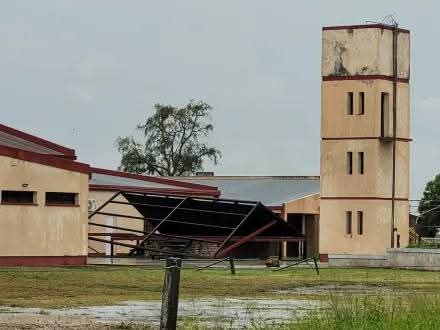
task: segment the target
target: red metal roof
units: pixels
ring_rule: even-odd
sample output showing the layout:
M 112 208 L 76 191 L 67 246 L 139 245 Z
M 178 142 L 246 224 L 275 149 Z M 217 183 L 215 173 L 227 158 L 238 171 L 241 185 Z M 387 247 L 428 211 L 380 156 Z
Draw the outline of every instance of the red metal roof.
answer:
M 142 192 L 159 192 L 161 191 L 171 193 L 188 195 L 189 193 L 194 195 L 211 196 L 217 197 L 220 196 L 220 192 L 216 186 L 206 185 L 175 180 L 169 177 L 167 178 L 130 173 L 99 168 L 91 167 L 91 179 L 90 190 L 103 190 L 107 191 L 112 190 L 128 190 Z M 113 178 L 119 178 L 128 179 L 119 182 Z M 96 174 L 100 175 L 99 179 L 95 179 Z M 138 184 L 143 182 L 147 184 Z
M 0 145 L 1 145 L 27 151 L 43 154 L 48 154 L 74 160 L 76 159 L 75 150 L 70 148 L 65 147 L 55 143 L 33 135 L 24 132 L 7 126 L 0 123 Z

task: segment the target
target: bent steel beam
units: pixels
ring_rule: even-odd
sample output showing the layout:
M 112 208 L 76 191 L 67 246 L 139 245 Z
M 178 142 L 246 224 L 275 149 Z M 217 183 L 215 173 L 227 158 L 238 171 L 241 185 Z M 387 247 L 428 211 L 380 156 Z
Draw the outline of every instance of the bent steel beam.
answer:
M 277 222 L 276 220 L 272 220 L 272 221 L 261 227 L 257 230 L 250 234 L 244 237 L 240 240 L 226 248 L 219 253 L 215 254 L 220 258 L 221 258 L 228 254 L 231 251 L 237 248 L 250 240 L 254 237 L 262 233 L 269 228 L 276 224 Z

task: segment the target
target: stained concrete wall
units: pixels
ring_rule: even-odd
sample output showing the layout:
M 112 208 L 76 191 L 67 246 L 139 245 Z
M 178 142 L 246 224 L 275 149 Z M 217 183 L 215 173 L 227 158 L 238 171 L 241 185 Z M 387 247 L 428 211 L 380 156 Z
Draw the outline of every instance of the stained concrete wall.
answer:
M 325 198 L 332 197 L 360 197 L 391 198 L 392 194 L 392 144 L 382 142 L 376 139 L 346 139 L 342 140 L 325 140 L 321 141 L 321 196 Z M 396 144 L 396 198 L 409 199 L 409 168 L 410 146 L 408 142 L 398 141 Z M 352 174 L 348 174 L 347 169 L 347 152 L 353 152 L 353 164 Z M 360 174 L 358 170 L 358 162 L 359 164 L 358 152 L 364 152 L 364 174 Z
M 320 253 L 337 254 L 380 255 L 385 254 L 386 249 L 390 247 L 391 237 L 391 200 L 346 200 L 321 200 L 320 233 L 319 247 Z M 400 246 L 404 247 L 408 245 L 409 235 L 409 206 L 407 201 L 396 201 L 395 227 L 397 230 L 395 233 L 395 242 L 397 242 L 397 235 L 400 235 Z M 357 211 L 363 211 L 363 234 L 359 235 L 357 232 Z M 352 211 L 352 235 L 346 233 L 346 211 Z
M 346 267 L 349 268 L 353 267 L 372 268 L 385 268 L 389 267 L 389 261 L 386 255 L 360 255 L 334 254 L 330 254 L 328 262 L 328 267 L 333 268 L 341 267 L 342 268 Z
M 320 253 L 324 255 L 384 255 L 387 248 L 391 246 L 391 227 L 393 155 L 392 143 L 381 139 L 381 93 L 389 93 L 387 135 L 392 137 L 393 82 L 393 32 L 383 27 L 362 26 L 361 28 L 332 28 L 324 29 L 322 35 L 322 61 L 321 148 L 321 171 L 320 240 L 319 245 Z M 397 84 L 397 115 L 396 175 L 395 229 L 394 240 L 396 245 L 399 236 L 400 246 L 407 246 L 409 231 L 409 177 L 410 99 L 409 84 L 404 80 Z M 398 35 L 398 78 L 409 79 L 410 56 L 409 33 L 400 31 Z M 352 234 L 346 234 L 346 211 L 352 211 Z M 357 234 L 357 211 L 363 211 L 363 234 Z M 347 152 L 353 152 L 352 174 L 347 173 Z M 347 110 L 348 96 L 349 92 L 353 92 L 353 114 L 349 114 Z M 364 92 L 364 115 L 359 112 L 359 92 Z M 364 158 L 363 175 L 359 169 L 359 152 L 363 152 Z
M 392 76 L 393 72 L 393 33 L 391 30 L 378 28 L 366 28 L 358 29 L 346 28 L 348 29 L 324 30 L 322 34 L 322 76 L 368 75 L 385 75 Z M 410 74 L 410 33 L 398 32 L 398 77 L 408 79 Z
M 36 200 L 34 205 L 0 205 L 0 256 L 44 256 L 48 257 L 57 256 L 87 256 L 87 224 L 88 174 L 80 173 L 7 157 L 0 156 L 0 190 L 36 191 Z M 78 194 L 78 206 L 45 206 L 45 192 L 66 192 Z
M 387 249 L 387 256 L 389 264 L 389 267 L 396 268 L 420 269 L 433 270 L 440 270 L 440 249 L 423 249 L 404 248 L 400 249 Z
M 394 248 L 392 249 L 387 249 L 385 254 L 381 255 L 365 255 L 335 254 L 329 255 L 328 266 L 331 267 L 364 267 L 397 268 L 411 269 L 430 270 L 440 270 L 440 249 L 427 249 L 405 248 Z
M 333 138 L 360 137 L 377 137 L 381 136 L 381 92 L 389 93 L 389 100 L 388 105 L 389 111 L 388 128 L 389 136 L 392 136 L 393 85 L 391 81 L 381 80 L 337 80 L 335 81 L 322 81 L 321 86 L 321 137 Z M 397 126 L 397 138 L 410 138 L 410 88 L 408 83 L 397 83 L 397 103 L 398 107 Z M 347 92 L 353 92 L 353 115 L 347 115 Z M 364 92 L 364 114 L 359 116 L 359 93 Z

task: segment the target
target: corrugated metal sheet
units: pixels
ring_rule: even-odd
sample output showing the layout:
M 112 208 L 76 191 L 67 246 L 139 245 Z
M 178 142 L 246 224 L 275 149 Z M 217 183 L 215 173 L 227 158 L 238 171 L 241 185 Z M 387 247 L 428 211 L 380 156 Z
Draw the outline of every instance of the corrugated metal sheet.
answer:
M 62 153 L 56 151 L 37 144 L 33 142 L 14 136 L 4 132 L 0 131 L 0 145 L 19 149 L 32 152 L 43 154 L 58 155 L 62 155 Z
M 118 176 L 115 176 L 98 173 L 92 173 L 92 177 L 89 183 L 93 185 L 97 185 L 120 186 L 127 186 L 147 188 L 182 188 L 176 186 L 147 181 L 143 180 L 140 180 Z
M 313 194 L 320 193 L 320 182 L 318 177 L 228 177 L 176 177 L 172 179 L 208 185 L 217 186 L 221 193 L 221 198 L 261 201 L 264 205 L 271 206 L 278 206 L 288 201 L 295 200 Z

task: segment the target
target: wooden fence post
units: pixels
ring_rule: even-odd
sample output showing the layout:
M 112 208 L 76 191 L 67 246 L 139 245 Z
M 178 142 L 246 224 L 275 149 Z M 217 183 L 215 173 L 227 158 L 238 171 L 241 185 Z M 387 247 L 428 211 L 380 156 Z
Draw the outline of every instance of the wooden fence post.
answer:
M 180 277 L 180 273 L 182 261 L 180 258 L 175 258 L 171 257 L 167 258 L 166 265 L 165 274 L 162 297 L 162 306 L 161 311 L 160 330 L 174 330 L 176 329 L 178 306 L 179 291 Z
M 314 255 L 313 259 L 315 267 L 315 269 L 317 273 L 318 276 L 319 274 L 319 268 L 317 263 L 317 259 Z
M 236 274 L 235 269 L 234 259 L 231 257 L 229 257 L 230 267 L 232 276 L 233 275 L 235 275 Z

